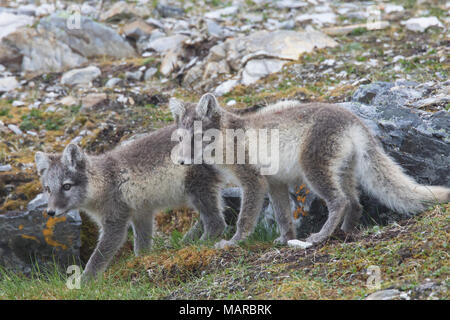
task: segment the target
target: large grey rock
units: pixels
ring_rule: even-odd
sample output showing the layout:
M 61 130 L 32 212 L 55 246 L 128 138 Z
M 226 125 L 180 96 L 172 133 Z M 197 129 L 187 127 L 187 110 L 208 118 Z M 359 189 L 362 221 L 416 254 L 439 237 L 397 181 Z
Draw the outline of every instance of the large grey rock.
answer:
M 19 53 L 22 58 L 21 68 L 25 73 L 38 74 L 52 72 L 59 72 L 82 65 L 87 62 L 86 58 L 75 52 L 66 44 L 59 41 L 50 33 L 42 34 L 34 29 L 28 28 L 22 28 L 3 38 L 3 45 L 7 46 L 12 50 Z
M 0 40 L 4 37 L 11 33 L 15 31 L 19 28 L 28 25 L 32 25 L 34 20 L 33 17 L 32 17 L 25 15 L 19 15 L 6 12 L 0 12 Z
M 406 173 L 411 176 L 417 181 L 424 184 L 450 186 L 450 116 L 448 111 L 441 111 L 433 113 L 403 106 L 412 102 L 426 97 L 428 91 L 425 87 L 413 82 L 405 82 L 391 83 L 378 82 L 359 87 L 354 94 L 351 102 L 343 103 L 341 105 L 358 115 L 372 131 L 381 142 L 386 152 L 391 156 L 404 168 Z M 291 186 L 291 206 L 292 212 L 296 212 L 295 222 L 297 227 L 297 236 L 301 239 L 307 237 L 310 233 L 319 231 L 327 218 L 328 212 L 324 202 L 315 195 L 305 186 Z M 361 223 L 365 225 L 382 224 L 405 218 L 406 216 L 393 212 L 374 199 L 363 193 L 360 199 L 364 209 Z M 236 191 L 232 192 L 228 191 L 224 195 L 227 203 L 231 206 L 233 211 L 239 212 L 240 194 Z M 272 207 L 268 204 L 263 210 L 262 218 L 265 224 L 269 227 L 275 223 Z
M 67 45 L 74 51 L 87 58 L 106 55 L 107 56 L 117 58 L 126 58 L 135 56 L 136 53 L 132 46 L 121 37 L 114 29 L 94 21 L 85 17 L 81 17 L 80 24 L 80 29 L 68 29 L 67 17 L 56 14 L 42 20 L 38 26 L 38 30 L 46 33 L 50 32 L 53 33 L 58 41 Z
M 8 269 L 24 273 L 29 274 L 35 264 L 38 264 L 41 269 L 47 265 L 52 266 L 54 262 L 63 267 L 73 264 L 79 263 L 79 251 L 81 244 L 80 236 L 81 220 L 78 211 L 72 211 L 63 216 L 57 217 L 49 217 L 44 212 L 46 201 L 42 201 L 42 195 L 27 212 L 10 212 L 0 215 L 0 265 Z

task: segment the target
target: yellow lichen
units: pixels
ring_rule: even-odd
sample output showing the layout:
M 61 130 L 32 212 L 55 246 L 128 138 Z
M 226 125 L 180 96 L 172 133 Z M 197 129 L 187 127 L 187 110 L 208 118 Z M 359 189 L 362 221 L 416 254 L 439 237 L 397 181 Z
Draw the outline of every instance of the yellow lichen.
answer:
M 48 219 L 46 223 L 46 227 L 42 232 L 44 236 L 46 243 L 52 246 L 56 247 L 60 247 L 64 250 L 65 250 L 67 249 L 67 245 L 59 243 L 53 239 L 52 238 L 54 230 L 56 224 L 61 222 L 65 222 L 67 218 L 64 216 L 60 217 L 48 217 Z M 44 215 L 47 217 L 47 214 Z

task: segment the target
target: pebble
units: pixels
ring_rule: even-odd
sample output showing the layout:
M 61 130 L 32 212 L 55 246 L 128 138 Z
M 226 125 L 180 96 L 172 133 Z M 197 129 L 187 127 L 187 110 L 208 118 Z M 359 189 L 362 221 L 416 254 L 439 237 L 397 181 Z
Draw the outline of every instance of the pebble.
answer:
M 9 124 L 8 127 L 11 131 L 17 135 L 23 135 L 23 133 L 18 126 L 13 124 Z
M 313 244 L 309 242 L 306 242 L 295 239 L 291 240 L 287 240 L 289 241 L 287 243 L 289 247 L 304 249 L 305 249 L 309 248 L 313 246 Z
M 0 165 L 0 172 L 7 172 L 12 170 L 12 166 L 9 164 L 5 165 Z

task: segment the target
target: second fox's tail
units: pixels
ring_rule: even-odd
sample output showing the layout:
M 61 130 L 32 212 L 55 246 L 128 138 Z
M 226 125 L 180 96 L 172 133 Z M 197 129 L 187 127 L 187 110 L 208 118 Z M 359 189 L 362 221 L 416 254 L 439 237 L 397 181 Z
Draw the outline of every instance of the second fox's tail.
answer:
M 366 191 L 388 207 L 400 213 L 411 214 L 417 213 L 426 209 L 429 205 L 448 202 L 450 201 L 450 189 L 445 187 L 420 185 L 410 177 L 405 174 L 402 168 L 389 157 L 380 146 L 373 142 L 369 136 L 369 142 L 367 148 L 358 150 L 357 170 L 360 182 L 363 187 Z

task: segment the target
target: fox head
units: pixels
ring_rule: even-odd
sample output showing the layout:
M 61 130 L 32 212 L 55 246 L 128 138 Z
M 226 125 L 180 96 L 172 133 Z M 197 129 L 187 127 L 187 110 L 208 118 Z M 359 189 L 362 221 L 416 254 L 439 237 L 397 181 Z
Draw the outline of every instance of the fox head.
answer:
M 85 202 L 87 191 L 87 184 L 88 180 L 86 171 L 87 157 L 79 147 L 73 144 L 69 144 L 65 149 L 62 154 L 48 154 L 41 152 L 37 152 L 35 156 L 35 161 L 37 169 L 44 191 L 48 198 L 48 203 L 47 212 L 50 216 L 61 215 L 73 209 L 79 208 Z
M 186 103 L 172 97 L 169 102 L 169 107 L 177 125 L 178 129 L 182 129 L 178 134 L 180 142 L 178 149 L 177 162 L 181 164 L 192 163 L 192 157 L 199 153 L 194 152 L 194 139 L 197 139 L 197 135 L 202 135 L 205 130 L 212 129 L 219 129 L 221 117 L 224 111 L 220 106 L 217 100 L 213 94 L 207 93 L 202 96 L 198 103 Z M 198 128 L 200 123 L 202 132 L 198 132 L 194 129 Z M 206 147 L 204 143 L 202 147 Z

